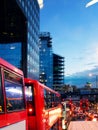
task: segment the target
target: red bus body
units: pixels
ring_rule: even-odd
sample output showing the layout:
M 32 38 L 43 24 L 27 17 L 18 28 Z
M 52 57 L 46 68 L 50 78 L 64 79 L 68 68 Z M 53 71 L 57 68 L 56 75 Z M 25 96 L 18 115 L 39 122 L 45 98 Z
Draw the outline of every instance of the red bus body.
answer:
M 25 103 L 24 86 L 24 79 L 23 72 L 15 67 L 4 60 L 0 58 L 0 130 L 14 130 L 18 129 L 19 130 L 28 130 L 26 123 L 27 123 L 27 113 L 25 107 Z
M 60 95 L 60 94 L 53 90 L 49 88 L 35 80 L 28 79 L 24 79 L 24 76 L 22 71 L 10 64 L 4 60 L 0 58 L 0 130 L 46 130 L 62 130 L 61 120 L 62 112 L 62 107 L 60 101 L 59 103 Z M 27 104 L 27 110 L 26 107 L 26 102 Z M 24 83 L 25 80 L 25 85 Z
M 30 98 L 30 96 L 26 96 L 27 100 L 28 117 L 28 126 L 29 130 L 51 130 L 49 129 L 53 130 L 55 129 L 58 130 L 62 130 L 61 121 L 62 108 L 60 104 L 58 100 L 60 98 L 60 94 L 53 90 L 49 88 L 35 80 L 25 78 L 26 94 L 27 95 L 32 95 L 32 97 L 33 101 Z M 53 101 L 51 97 L 53 96 L 54 97 L 53 95 L 55 95 L 55 99 L 58 101 L 57 105 L 56 103 L 57 102 Z M 45 100 L 48 100 L 48 104 L 47 104 Z M 30 87 L 30 89 L 27 88 Z M 33 106 L 32 103 L 32 101 L 33 102 Z M 32 93 L 33 90 L 33 95 Z M 47 99 L 44 98 L 46 97 Z M 30 114 L 31 111 L 31 116 Z M 47 97 L 48 95 L 48 99 Z

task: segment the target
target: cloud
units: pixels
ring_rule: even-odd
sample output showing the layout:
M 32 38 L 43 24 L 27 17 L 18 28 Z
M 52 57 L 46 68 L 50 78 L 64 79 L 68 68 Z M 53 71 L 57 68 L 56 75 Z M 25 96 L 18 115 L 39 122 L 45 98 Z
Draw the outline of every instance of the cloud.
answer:
M 92 75 L 94 74 L 94 75 L 98 75 L 98 66 L 94 66 L 93 69 L 89 69 L 81 72 L 78 72 L 71 75 L 71 77 L 88 77 L 91 72 Z M 70 76 L 70 75 L 69 76 Z
M 75 60 L 79 60 L 79 61 L 84 59 L 84 57 L 82 56 L 80 57 L 76 57 L 72 59 Z
M 87 65 L 96 65 L 96 63 L 94 62 L 90 62 L 90 63 L 85 64 Z
M 90 1 L 90 2 L 86 4 L 86 8 L 98 2 L 98 0 L 94 0 Z

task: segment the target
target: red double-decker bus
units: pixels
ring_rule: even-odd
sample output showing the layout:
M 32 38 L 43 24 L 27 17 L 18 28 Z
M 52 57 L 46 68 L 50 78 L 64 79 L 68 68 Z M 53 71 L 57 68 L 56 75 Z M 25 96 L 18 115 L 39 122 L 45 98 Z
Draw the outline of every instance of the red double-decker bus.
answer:
M 62 130 L 62 124 L 61 120 L 62 112 L 62 108 L 60 100 L 60 94 L 53 90 L 49 88 L 35 80 L 29 79 L 24 78 L 23 72 L 15 67 L 4 60 L 0 58 L 0 130 L 17 130 L 15 129 L 22 130 Z
M 10 64 L 4 60 L 0 58 L 0 130 L 28 130 L 26 123 L 27 123 L 27 115 L 25 107 L 25 102 L 24 85 L 24 79 L 23 72 Z
M 31 130 L 62 130 L 61 119 L 62 109 L 60 99 L 60 94 L 53 90 L 49 88 L 35 80 L 25 78 L 25 92 L 27 105 L 28 113 L 28 129 Z

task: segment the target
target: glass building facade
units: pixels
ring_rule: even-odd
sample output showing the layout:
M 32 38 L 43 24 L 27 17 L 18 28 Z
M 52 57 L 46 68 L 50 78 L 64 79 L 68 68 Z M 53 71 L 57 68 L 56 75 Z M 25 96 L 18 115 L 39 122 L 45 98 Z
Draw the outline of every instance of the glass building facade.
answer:
M 3 19 L 0 19 L 0 57 L 1 57 L 17 67 L 22 69 L 24 73 L 25 77 L 29 77 L 30 78 L 39 80 L 39 19 L 40 15 L 39 13 L 40 9 L 39 8 L 38 1 L 36 0 L 0 0 L 0 17 Z
M 39 48 L 40 52 L 40 82 L 46 84 L 48 87 L 52 88 L 53 86 L 53 59 L 52 44 L 51 39 L 52 39 L 49 32 L 43 32 L 41 33 L 40 34 L 40 48 L 39 46 L 40 50 Z
M 2 56 L 2 58 L 6 60 L 10 63 L 14 64 L 16 66 L 20 69 L 22 69 L 21 66 L 21 56 L 22 58 L 21 51 L 21 46 L 22 48 L 21 43 L 16 43 L 10 44 L 12 43 L 8 43 L 6 44 L 0 44 L 0 56 Z

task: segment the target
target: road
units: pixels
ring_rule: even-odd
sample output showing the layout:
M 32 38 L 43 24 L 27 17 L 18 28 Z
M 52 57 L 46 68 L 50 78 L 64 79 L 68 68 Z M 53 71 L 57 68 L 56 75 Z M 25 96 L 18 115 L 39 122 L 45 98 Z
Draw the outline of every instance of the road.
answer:
M 98 122 L 90 121 L 71 121 L 69 125 L 68 130 L 98 130 Z

